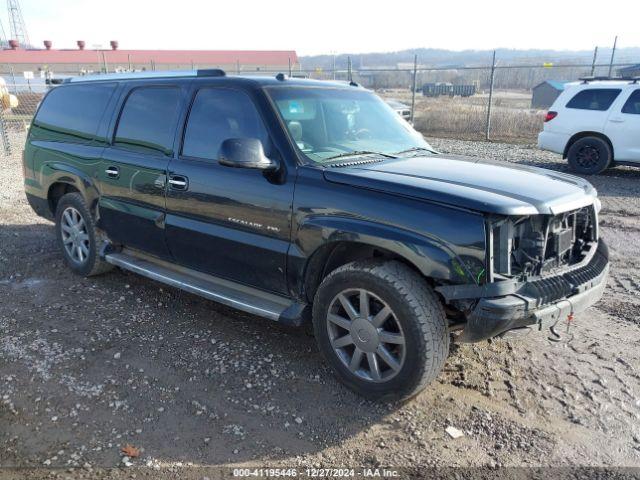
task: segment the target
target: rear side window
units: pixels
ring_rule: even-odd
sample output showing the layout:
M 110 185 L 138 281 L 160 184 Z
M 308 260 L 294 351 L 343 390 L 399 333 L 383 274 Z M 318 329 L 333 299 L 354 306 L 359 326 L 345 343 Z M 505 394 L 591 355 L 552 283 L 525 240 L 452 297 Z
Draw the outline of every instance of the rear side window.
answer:
M 630 96 L 627 101 L 624 105 L 622 109 L 622 113 L 632 114 L 636 114 L 640 115 L 640 89 L 636 89 Z
M 114 145 L 125 148 L 148 153 L 158 153 L 169 154 L 172 149 L 175 132 L 180 106 L 180 90 L 176 87 L 141 87 L 133 90 L 127 98 L 121 113 L 114 140 Z
M 116 88 L 116 84 L 92 84 L 90 85 L 73 85 L 56 87 L 49 92 L 38 111 L 34 122 L 35 126 L 53 133 L 61 135 L 60 139 L 81 141 L 93 139 L 98 129 L 100 121 L 111 97 Z
M 566 107 L 569 108 L 589 110 L 600 111 L 607 111 L 611 105 L 620 93 L 621 89 L 586 89 L 579 92 L 567 103 Z
M 185 131 L 182 155 L 207 160 L 217 160 L 222 141 L 231 138 L 257 138 L 261 141 L 268 156 L 268 135 L 258 112 L 252 101 L 245 93 L 236 90 L 220 88 L 206 88 L 198 91 L 193 103 Z

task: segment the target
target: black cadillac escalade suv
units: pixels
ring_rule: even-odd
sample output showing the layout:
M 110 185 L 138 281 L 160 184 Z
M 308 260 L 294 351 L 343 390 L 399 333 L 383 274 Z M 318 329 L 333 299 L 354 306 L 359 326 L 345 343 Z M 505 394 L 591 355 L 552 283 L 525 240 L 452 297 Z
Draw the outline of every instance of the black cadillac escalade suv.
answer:
M 29 203 L 38 214 L 55 220 L 55 233 L 67 265 L 80 275 L 93 275 L 117 266 L 230 306 L 290 325 L 312 322 L 320 351 L 343 383 L 368 398 L 408 398 L 434 379 L 444 365 L 451 337 L 467 343 L 515 332 L 546 330 L 551 335 L 601 296 L 608 270 L 608 250 L 598 234 L 599 203 L 594 188 L 582 179 L 560 173 L 437 154 L 414 129 L 374 94 L 353 83 L 327 82 L 276 77 L 227 77 L 220 69 L 193 72 L 124 74 L 74 78 L 51 90 L 44 99 L 29 130 L 24 157 L 25 187 Z

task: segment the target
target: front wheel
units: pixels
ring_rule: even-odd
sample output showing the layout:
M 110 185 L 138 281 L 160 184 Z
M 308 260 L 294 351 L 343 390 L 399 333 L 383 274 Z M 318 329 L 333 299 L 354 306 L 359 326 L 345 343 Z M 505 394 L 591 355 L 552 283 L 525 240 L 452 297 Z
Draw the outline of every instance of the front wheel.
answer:
M 98 254 L 99 242 L 102 237 L 95 227 L 94 221 L 87 207 L 81 194 L 76 192 L 64 195 L 57 204 L 55 219 L 55 227 L 57 239 L 63 254 L 64 260 L 73 271 L 83 276 L 91 276 L 103 273 L 114 267 L 100 259 Z
M 397 261 L 357 261 L 339 268 L 327 276 L 320 286 L 314 299 L 313 312 L 314 330 L 319 349 L 339 379 L 358 394 L 370 399 L 407 399 L 418 393 L 439 374 L 445 362 L 449 347 L 449 337 L 444 310 L 436 295 L 423 278 L 409 267 Z

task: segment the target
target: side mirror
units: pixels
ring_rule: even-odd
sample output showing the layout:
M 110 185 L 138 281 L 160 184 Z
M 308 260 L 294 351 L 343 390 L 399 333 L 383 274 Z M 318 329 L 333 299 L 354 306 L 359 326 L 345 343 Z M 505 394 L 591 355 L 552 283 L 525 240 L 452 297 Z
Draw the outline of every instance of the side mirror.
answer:
M 264 153 L 262 142 L 255 138 L 230 138 L 222 142 L 219 154 L 219 162 L 221 165 L 238 168 L 244 168 L 257 169 L 265 171 L 270 171 L 275 170 L 278 166 L 277 162 L 268 158 Z

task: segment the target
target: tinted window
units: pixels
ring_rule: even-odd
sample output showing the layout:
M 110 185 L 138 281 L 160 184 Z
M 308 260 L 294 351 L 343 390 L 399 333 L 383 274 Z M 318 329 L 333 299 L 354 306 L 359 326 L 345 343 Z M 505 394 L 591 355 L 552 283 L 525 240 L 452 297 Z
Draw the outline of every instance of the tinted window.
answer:
M 178 88 L 172 87 L 144 87 L 135 89 L 130 93 L 126 101 L 119 120 L 114 144 L 128 148 L 156 151 L 167 154 L 171 152 L 180 105 L 180 92 Z
M 620 89 L 585 89 L 576 94 L 568 103 L 565 107 L 570 108 L 603 111 L 608 109 L 621 91 Z
M 636 89 L 638 90 L 634 90 L 623 107 L 622 109 L 622 113 L 635 114 L 640 114 L 640 89 Z
M 183 155 L 197 158 L 213 160 L 217 159 L 221 143 L 225 140 L 231 138 L 256 138 L 262 141 L 266 153 L 268 154 L 268 136 L 259 114 L 250 98 L 242 92 L 236 90 L 207 88 L 199 91 L 194 99 L 184 136 Z
M 37 127 L 86 140 L 92 139 L 97 131 L 99 124 L 108 102 L 115 89 L 115 84 L 95 84 L 91 85 L 77 85 L 57 87 L 50 91 L 37 113 L 34 123 Z

